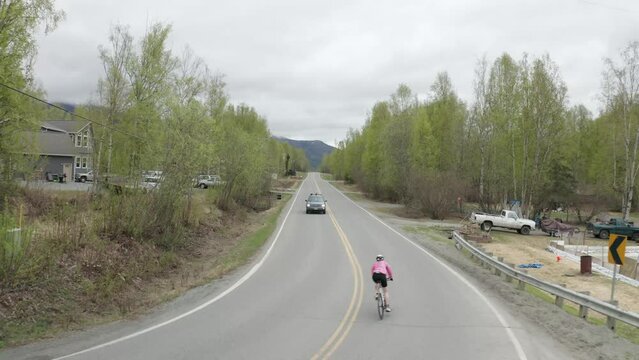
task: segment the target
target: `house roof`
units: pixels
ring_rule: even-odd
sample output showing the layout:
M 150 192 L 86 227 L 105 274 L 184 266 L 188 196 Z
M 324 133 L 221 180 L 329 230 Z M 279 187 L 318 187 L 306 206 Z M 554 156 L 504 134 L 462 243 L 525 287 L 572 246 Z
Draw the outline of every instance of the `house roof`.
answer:
M 84 120 L 48 120 L 42 123 L 41 127 L 45 129 L 61 132 L 72 133 L 76 133 L 80 131 L 85 127 L 89 125 L 89 122 Z
M 52 131 L 56 132 L 67 133 L 67 131 L 58 127 L 56 127 L 52 125 L 47 123 L 43 123 L 41 126 L 41 129 L 45 131 Z
M 66 133 L 54 132 L 30 132 L 26 135 L 38 146 L 38 153 L 44 155 L 61 155 L 74 156 L 78 153 L 78 149 L 74 145 L 70 138 L 70 135 Z

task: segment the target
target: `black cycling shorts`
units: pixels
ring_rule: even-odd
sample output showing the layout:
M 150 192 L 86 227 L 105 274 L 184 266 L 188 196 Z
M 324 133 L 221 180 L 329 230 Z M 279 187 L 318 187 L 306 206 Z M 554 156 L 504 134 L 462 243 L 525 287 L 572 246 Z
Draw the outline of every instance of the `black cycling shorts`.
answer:
M 386 274 L 380 273 L 374 273 L 372 276 L 372 280 L 376 283 L 381 283 L 381 285 L 383 288 L 387 287 L 387 279 Z

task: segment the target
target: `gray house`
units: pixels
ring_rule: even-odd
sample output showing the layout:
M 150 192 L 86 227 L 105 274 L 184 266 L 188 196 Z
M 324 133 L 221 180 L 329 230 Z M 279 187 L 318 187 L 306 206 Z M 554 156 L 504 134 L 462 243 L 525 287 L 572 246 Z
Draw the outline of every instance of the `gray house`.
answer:
M 66 181 L 73 181 L 76 174 L 81 174 L 86 173 L 92 169 L 93 139 L 93 132 L 91 123 L 87 121 L 77 120 L 50 120 L 42 123 L 41 127 L 39 132 L 31 133 L 37 149 L 39 157 L 37 173 L 43 179 L 51 179 L 52 175 L 62 176 L 66 175 Z

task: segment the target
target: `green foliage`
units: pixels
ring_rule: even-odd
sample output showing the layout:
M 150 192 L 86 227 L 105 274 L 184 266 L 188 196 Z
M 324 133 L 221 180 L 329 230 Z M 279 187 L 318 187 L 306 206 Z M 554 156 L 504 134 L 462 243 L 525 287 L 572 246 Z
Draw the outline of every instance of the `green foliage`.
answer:
M 20 279 L 22 273 L 29 264 L 29 253 L 32 236 L 32 229 L 25 227 L 21 227 L 14 217 L 6 211 L 0 214 L 0 282 L 6 287 L 10 287 L 14 285 L 16 281 Z
M 64 17 L 64 12 L 56 11 L 52 0 L 18 0 L 6 2 L 0 2 L 0 25 L 2 29 L 0 33 L 0 78 L 3 84 L 22 91 L 38 92 L 33 81 L 33 63 L 37 52 L 36 43 L 36 32 L 43 24 L 46 32 L 53 30 L 59 21 Z M 29 141 L 14 141 L 18 137 L 22 137 L 26 131 L 37 129 L 39 116 L 43 110 L 40 106 L 35 106 L 24 96 L 5 87 L 0 87 L 0 181 L 5 182 L 11 181 L 16 173 L 28 166 L 22 156 L 31 145 Z
M 227 209 L 236 201 L 246 204 L 250 203 L 252 198 L 270 190 L 270 175 L 276 171 L 277 165 L 274 160 L 280 157 L 271 157 L 278 154 L 269 153 L 269 143 L 273 141 L 270 136 L 265 120 L 258 115 L 255 110 L 245 105 L 241 105 L 237 107 L 229 107 L 218 122 L 213 135 L 215 154 L 215 167 L 220 169 L 220 173 L 225 182 L 218 204 L 222 209 Z
M 338 179 L 357 182 L 365 191 L 377 198 L 399 201 L 437 218 L 455 206 L 456 198 L 479 203 L 484 210 L 495 210 L 506 206 L 510 200 L 517 199 L 524 203 L 524 215 L 530 215 L 536 207 L 550 205 L 577 206 L 584 203 L 582 196 L 594 193 L 607 194 L 620 185 L 610 179 L 602 179 L 602 171 L 622 173 L 623 143 L 609 138 L 621 126 L 606 121 L 616 113 L 603 114 L 601 119 L 592 120 L 592 115 L 582 106 L 567 108 L 567 90 L 556 65 L 548 55 L 533 59 L 525 55 L 518 61 L 506 53 L 490 64 L 485 59 L 479 62 L 476 72 L 474 103 L 469 108 L 457 96 L 447 73 L 438 73 L 427 101 L 419 101 L 406 85 L 400 85 L 388 101 L 379 102 L 374 105 L 370 116 L 361 130 L 350 130 L 335 152 L 322 161 L 322 169 L 330 172 Z
M 632 41 L 620 53 L 620 59 L 618 63 L 610 59 L 605 59 L 604 86 L 605 112 L 612 128 L 609 133 L 612 137 L 612 154 L 613 174 L 621 180 L 613 179 L 613 189 L 622 197 L 621 205 L 624 218 L 628 218 L 633 206 L 637 176 L 639 172 L 639 41 Z
M 152 23 L 142 38 L 135 40 L 126 26 L 113 27 L 107 46 L 98 49 L 105 73 L 98 83 L 99 104 L 79 106 L 78 112 L 94 120 L 94 157 L 92 164 L 96 179 L 93 193 L 83 195 L 87 199 L 18 188 L 10 181 L 0 182 L 0 196 L 21 194 L 37 232 L 22 227 L 20 240 L 8 231 L 20 224 L 13 203 L 1 204 L 0 229 L 0 302 L 11 303 L 12 299 L 22 299 L 12 310 L 12 321 L 0 322 L 0 343 L 24 330 L 35 336 L 59 322 L 74 323 L 73 311 L 62 307 L 84 301 L 97 309 L 82 309 L 77 312 L 109 312 L 114 307 L 125 313 L 133 300 L 125 298 L 129 290 L 150 273 L 155 276 L 180 264 L 195 232 L 219 227 L 216 205 L 224 209 L 243 207 L 261 211 L 271 207 L 269 192 L 273 175 L 284 173 L 287 153 L 298 171 L 308 171 L 309 164 L 302 150 L 272 139 L 266 120 L 247 104 L 230 104 L 222 75 L 212 73 L 203 61 L 187 49 L 178 56 L 170 47 L 171 26 Z M 40 24 L 52 29 L 63 14 L 55 11 L 50 0 L 0 2 L 0 76 L 6 84 L 37 95 L 31 77 L 31 61 L 35 52 L 35 30 Z M 55 110 L 41 108 L 17 93 L 0 87 L 0 176 L 8 181 L 16 172 L 33 169 L 38 159 L 24 155 L 24 148 L 33 146 L 33 137 L 24 136 L 24 141 L 15 141 L 16 136 L 38 128 L 44 117 L 71 118 Z M 266 228 L 233 251 L 229 266 L 245 261 L 266 239 L 276 224 L 277 214 L 272 214 Z M 223 184 L 207 190 L 194 189 L 194 178 L 200 174 L 220 175 Z M 160 186 L 153 190 L 144 190 L 142 173 L 151 170 L 161 170 Z M 37 324 L 16 324 L 15 319 L 36 319 Z M 46 298 L 47 309 L 45 314 L 38 301 Z M 41 291 L 31 298 L 22 298 L 23 293 Z
M 461 162 L 462 139 L 464 134 L 465 105 L 459 101 L 446 74 L 442 73 L 438 77 L 438 82 L 433 86 L 431 99 L 421 104 L 406 85 L 400 85 L 389 101 L 375 104 L 370 117 L 361 131 L 349 130 L 346 139 L 338 144 L 338 149 L 325 159 L 322 166 L 337 178 L 357 182 L 367 191 L 377 198 L 400 201 L 406 204 L 432 213 L 435 202 L 428 201 L 431 189 L 427 179 L 432 179 L 436 172 L 448 173 L 451 169 L 455 169 L 454 178 L 462 173 Z M 442 214 L 448 212 L 448 205 L 444 205 L 445 210 L 436 210 L 435 213 Z M 460 187 L 456 185 L 454 199 Z
M 97 223 L 100 232 L 110 238 L 115 239 L 124 236 L 140 239 L 151 236 L 153 232 L 153 227 L 156 223 L 155 211 L 150 211 L 153 207 L 153 197 L 140 192 L 130 192 L 123 196 L 109 195 L 103 198 L 100 205 L 102 209 L 102 218 Z
M 106 73 L 99 84 L 102 105 L 101 109 L 95 109 L 94 115 L 106 117 L 108 126 L 97 131 L 98 149 L 94 163 L 98 173 L 116 174 L 125 189 L 138 189 L 142 180 L 141 173 L 150 170 L 162 170 L 162 177 L 159 189 L 148 194 L 135 192 L 128 198 L 107 199 L 104 206 L 109 210 L 103 222 L 104 233 L 112 237 L 127 236 L 152 240 L 166 249 L 181 245 L 186 225 L 192 224 L 193 206 L 193 179 L 199 174 L 213 174 L 221 176 L 223 183 L 216 191 L 215 202 L 221 209 L 228 209 L 238 204 L 263 209 L 263 197 L 268 193 L 272 174 L 285 173 L 284 159 L 287 153 L 298 170 L 307 170 L 308 161 L 301 150 L 279 145 L 271 136 L 265 119 L 247 104 L 233 105 L 228 102 L 222 75 L 212 75 L 205 63 L 187 48 L 179 58 L 168 48 L 169 26 L 158 23 L 151 26 L 146 35 L 137 43 L 126 27 L 115 27 L 110 37 L 110 48 L 100 48 L 100 56 Z M 118 202 L 128 216 L 120 218 L 115 214 Z
M 432 144 L 432 148 L 429 152 L 438 170 L 444 172 L 452 170 L 460 170 L 461 160 L 461 147 L 464 134 L 464 123 L 466 116 L 466 110 L 465 105 L 458 98 L 453 89 L 451 81 L 447 73 L 440 73 L 431 87 L 431 99 L 429 105 L 422 107 L 427 115 L 428 120 L 424 122 L 429 126 L 433 135 L 430 138 L 428 134 L 421 135 L 421 141 Z

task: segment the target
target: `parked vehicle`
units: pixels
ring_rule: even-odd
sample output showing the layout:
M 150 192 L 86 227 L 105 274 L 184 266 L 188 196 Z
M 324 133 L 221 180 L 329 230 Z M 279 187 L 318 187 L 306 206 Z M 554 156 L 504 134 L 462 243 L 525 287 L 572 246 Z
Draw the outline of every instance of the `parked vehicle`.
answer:
M 85 183 L 83 182 L 91 181 L 91 183 L 94 179 L 93 171 L 90 171 L 86 173 L 76 173 L 75 176 L 75 181 Z
M 145 176 L 140 184 L 140 187 L 148 191 L 149 190 L 155 190 L 159 188 L 161 179 L 159 176 Z
M 222 184 L 221 178 L 217 175 L 198 175 L 196 179 L 194 179 L 195 188 L 196 187 L 204 189 L 205 189 L 209 187 L 220 185 Z
M 163 173 L 163 171 L 157 170 L 145 170 L 147 171 L 142 171 L 142 176 L 145 177 L 158 177 L 158 178 L 162 177 Z
M 636 241 L 639 241 L 639 227 L 635 227 L 633 222 L 629 221 L 624 221 L 623 218 L 611 218 L 606 222 L 589 222 L 587 225 L 587 231 L 593 233 L 593 235 L 602 239 L 608 239 L 610 234 L 624 235 Z
M 520 219 L 516 212 L 508 210 L 502 210 L 500 215 L 489 214 L 480 212 L 473 212 L 470 217 L 471 222 L 479 224 L 484 231 L 488 231 L 494 227 L 513 229 L 517 230 L 520 234 L 527 235 L 531 232 L 530 231 L 535 229 L 535 221 L 521 218 Z
M 576 226 L 565 224 L 558 219 L 553 219 L 545 218 L 540 220 L 540 229 L 544 232 L 551 236 L 560 236 L 565 233 L 572 234 L 579 231 L 579 230 Z

